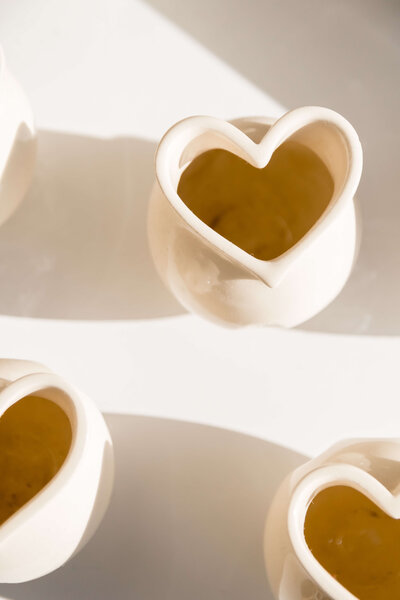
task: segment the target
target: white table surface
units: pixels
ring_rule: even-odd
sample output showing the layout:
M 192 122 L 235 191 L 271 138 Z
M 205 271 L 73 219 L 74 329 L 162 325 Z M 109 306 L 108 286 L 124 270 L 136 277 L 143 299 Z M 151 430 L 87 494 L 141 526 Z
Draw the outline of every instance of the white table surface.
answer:
M 283 0 L 147 0 L 2 0 L 0 4 L 0 35 L 9 68 L 23 85 L 32 103 L 38 127 L 39 155 L 33 187 L 15 215 L 0 229 L 0 355 L 42 361 L 89 394 L 105 413 L 115 442 L 117 473 L 115 493 L 106 519 L 89 545 L 63 569 L 34 583 L 0 587 L 0 594 L 11 600 L 83 599 L 192 600 L 270 598 L 262 562 L 262 527 L 268 503 L 278 482 L 292 467 L 341 438 L 360 436 L 399 436 L 400 286 L 400 136 L 398 115 L 400 79 L 399 3 L 379 0 Z M 150 261 L 145 234 L 146 204 L 153 177 L 152 161 L 157 139 L 174 121 L 191 114 L 209 114 L 229 118 L 249 114 L 279 115 L 288 108 L 307 104 L 326 105 L 343 113 L 357 128 L 365 149 L 365 169 L 359 197 L 364 217 L 364 239 L 358 264 L 343 293 L 322 314 L 295 330 L 260 329 L 224 330 L 185 313 L 161 285 Z

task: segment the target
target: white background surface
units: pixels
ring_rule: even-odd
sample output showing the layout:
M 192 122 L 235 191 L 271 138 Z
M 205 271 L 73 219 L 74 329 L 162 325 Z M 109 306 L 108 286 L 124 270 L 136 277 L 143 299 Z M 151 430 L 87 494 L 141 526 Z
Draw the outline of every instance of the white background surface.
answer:
M 34 185 L 19 209 L 0 231 L 0 355 L 42 361 L 89 394 L 107 415 L 116 448 L 117 476 L 114 498 L 106 520 L 84 551 L 58 572 L 32 584 L 0 587 L 0 593 L 11 600 L 102 598 L 150 600 L 269 598 L 262 560 L 262 526 L 270 497 L 282 476 L 306 455 L 313 455 L 339 439 L 351 436 L 399 436 L 400 284 L 399 78 L 400 68 L 399 5 L 395 0 L 279 1 L 275 0 L 147 0 L 83 0 L 0 0 L 0 34 L 8 65 L 25 89 L 33 106 L 39 132 L 39 155 Z M 365 150 L 365 169 L 359 197 L 364 217 L 364 239 L 358 264 L 342 295 L 320 315 L 296 330 L 225 330 L 186 314 L 161 286 L 150 261 L 145 236 L 146 204 L 153 177 L 152 159 L 157 139 L 174 121 L 194 113 L 211 114 L 226 118 L 253 114 L 280 115 L 285 109 L 306 104 L 326 105 L 343 113 L 358 130 Z

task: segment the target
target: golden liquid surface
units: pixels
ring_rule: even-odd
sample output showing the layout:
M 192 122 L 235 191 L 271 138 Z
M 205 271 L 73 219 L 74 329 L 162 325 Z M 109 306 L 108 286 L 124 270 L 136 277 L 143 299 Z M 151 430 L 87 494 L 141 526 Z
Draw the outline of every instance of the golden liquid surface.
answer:
M 304 529 L 306 542 L 314 556 L 324 568 L 355 596 L 361 600 L 391 600 L 400 599 L 400 521 L 391 518 L 360 492 L 348 486 L 335 486 L 326 489 L 317 494 L 307 510 Z
M 299 241 L 321 216 L 331 200 L 334 186 L 332 178 L 328 170 L 316 154 L 298 142 L 288 141 L 278 148 L 265 168 L 259 170 L 226 150 L 216 149 L 208 151 L 195 158 L 183 172 L 178 187 L 178 194 L 184 203 L 205 223 L 221 235 L 258 259 L 270 260 L 282 254 Z
M 0 419 L 0 525 L 33 497 L 51 480 L 63 464 L 71 445 L 72 433 L 70 422 L 64 411 L 56 404 L 49 400 L 33 396 L 29 396 L 22 399 L 10 407 Z

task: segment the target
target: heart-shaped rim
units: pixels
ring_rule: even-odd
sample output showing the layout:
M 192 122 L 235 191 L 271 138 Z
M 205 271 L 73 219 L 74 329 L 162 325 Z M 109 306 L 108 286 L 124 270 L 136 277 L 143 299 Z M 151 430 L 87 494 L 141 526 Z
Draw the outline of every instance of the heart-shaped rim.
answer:
M 353 465 L 339 463 L 319 467 L 304 477 L 297 486 L 291 498 L 288 511 L 288 531 L 295 552 L 303 567 L 316 583 L 324 592 L 335 600 L 359 600 L 355 596 L 334 578 L 313 555 L 307 544 L 304 533 L 304 524 L 309 504 L 313 497 L 327 487 L 343 485 L 349 486 L 360 492 L 372 501 L 383 511 L 394 519 L 400 519 L 400 495 L 394 495 L 381 483 L 367 472 Z
M 158 147 L 156 155 L 156 176 L 162 191 L 178 214 L 202 237 L 230 258 L 234 259 L 265 282 L 272 288 L 281 281 L 290 265 L 317 239 L 336 217 L 348 200 L 352 200 L 360 180 L 362 168 L 362 151 L 360 142 L 354 129 L 346 119 L 334 111 L 320 107 L 302 107 L 290 111 L 274 122 L 259 143 L 254 142 L 232 123 L 208 116 L 196 116 L 187 118 L 174 125 L 163 137 Z M 263 261 L 252 256 L 219 234 L 207 225 L 190 210 L 178 195 L 177 190 L 180 175 L 187 165 L 182 163 L 182 158 L 188 145 L 205 134 L 210 136 L 210 144 L 206 149 L 217 148 L 226 149 L 230 151 L 234 148 L 237 155 L 256 168 L 264 168 L 277 148 L 291 136 L 305 127 L 318 122 L 333 125 L 338 129 L 346 143 L 348 158 L 348 169 L 341 192 L 335 201 L 331 202 L 321 217 L 307 233 L 293 246 L 282 255 L 270 261 Z
M 27 396 L 45 392 L 57 391 L 62 393 L 66 398 L 66 405 L 60 405 L 67 415 L 71 423 L 72 435 L 71 446 L 63 464 L 51 480 L 34 496 L 6 520 L 0 527 L 0 543 L 22 525 L 25 520 L 44 507 L 63 487 L 73 474 L 85 449 L 87 428 L 86 417 L 80 398 L 76 390 L 61 378 L 51 373 L 33 373 L 22 377 L 10 383 L 0 391 L 0 419 L 8 408 Z M 57 400 L 52 398 L 49 393 L 48 397 L 58 404 Z

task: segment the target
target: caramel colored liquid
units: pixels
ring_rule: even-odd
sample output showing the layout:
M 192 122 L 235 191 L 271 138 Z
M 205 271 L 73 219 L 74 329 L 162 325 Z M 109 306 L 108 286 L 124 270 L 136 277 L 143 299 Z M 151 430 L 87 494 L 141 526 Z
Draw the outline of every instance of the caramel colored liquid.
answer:
M 0 525 L 33 497 L 51 480 L 63 464 L 71 445 L 72 433 L 70 422 L 64 411 L 56 404 L 49 400 L 33 396 L 28 396 L 11 406 L 0 419 Z
M 317 494 L 307 510 L 304 529 L 306 542 L 314 556 L 324 568 L 355 596 L 361 600 L 394 600 L 400 598 L 400 520 L 392 519 L 365 496 L 351 487 L 343 486 L 335 486 L 326 489 Z
M 178 188 L 178 194 L 185 204 L 205 223 L 221 235 L 258 259 L 269 260 L 282 254 L 299 241 L 321 216 L 331 200 L 334 184 L 328 169 L 315 153 L 297 142 L 289 141 L 278 148 L 265 168 L 257 169 L 228 151 L 216 149 L 205 152 L 194 159 L 182 174 Z

